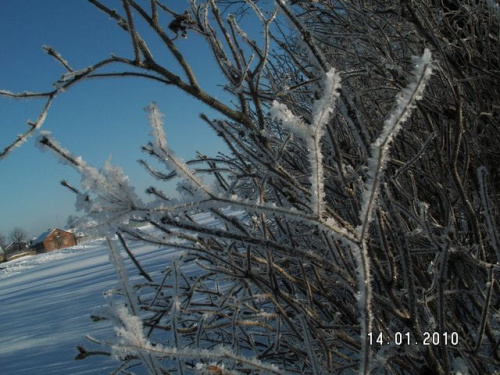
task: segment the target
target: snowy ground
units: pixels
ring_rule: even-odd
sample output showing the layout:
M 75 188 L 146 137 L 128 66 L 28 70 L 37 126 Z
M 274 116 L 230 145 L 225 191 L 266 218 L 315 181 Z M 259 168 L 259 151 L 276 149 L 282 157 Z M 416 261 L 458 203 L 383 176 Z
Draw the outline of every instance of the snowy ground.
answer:
M 97 306 L 108 303 L 102 293 L 117 286 L 114 270 L 109 260 L 107 247 L 102 239 L 82 245 L 45 254 L 27 257 L 6 263 L 0 263 L 0 374 L 19 375 L 107 374 L 118 364 L 111 359 L 90 357 L 84 360 L 76 361 L 77 345 L 89 346 L 84 336 L 88 334 L 99 337 L 111 332 L 113 328 L 106 322 L 93 323 L 89 317 Z M 158 272 L 168 259 L 174 254 L 175 250 L 157 248 L 153 246 L 132 246 L 131 248 L 148 272 Z M 138 273 L 130 267 L 130 275 Z

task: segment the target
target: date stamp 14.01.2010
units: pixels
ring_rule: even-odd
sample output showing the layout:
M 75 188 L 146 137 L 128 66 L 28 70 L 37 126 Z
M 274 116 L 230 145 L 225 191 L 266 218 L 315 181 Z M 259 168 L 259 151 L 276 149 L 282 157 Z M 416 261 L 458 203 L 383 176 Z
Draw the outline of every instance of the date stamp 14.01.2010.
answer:
M 381 332 L 376 334 L 369 331 L 367 337 L 369 345 L 373 346 L 398 345 L 396 346 L 405 345 L 435 346 L 444 345 L 457 346 L 459 343 L 459 336 L 457 332 L 450 332 L 452 333 L 444 332 L 443 333 L 437 332 L 424 332 L 421 339 L 414 338 L 411 333 L 395 332 L 393 336 L 385 335 Z

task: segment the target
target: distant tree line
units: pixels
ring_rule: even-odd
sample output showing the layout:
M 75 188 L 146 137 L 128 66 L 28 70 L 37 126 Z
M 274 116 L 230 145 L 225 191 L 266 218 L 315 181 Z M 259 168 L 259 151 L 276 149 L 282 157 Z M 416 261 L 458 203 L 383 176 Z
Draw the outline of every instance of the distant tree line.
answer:
M 27 247 L 28 241 L 28 234 L 24 229 L 20 227 L 16 227 L 8 234 L 8 238 L 0 234 L 0 246 L 5 250 L 8 246 L 10 251 L 15 251 L 23 249 Z

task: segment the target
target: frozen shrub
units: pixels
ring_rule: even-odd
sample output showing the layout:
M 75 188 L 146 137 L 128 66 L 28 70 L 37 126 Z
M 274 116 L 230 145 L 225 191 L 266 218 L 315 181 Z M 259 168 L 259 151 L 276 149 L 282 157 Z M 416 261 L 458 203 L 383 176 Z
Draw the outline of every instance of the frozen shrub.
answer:
M 272 373 L 405 374 L 492 373 L 500 369 L 498 321 L 498 213 L 499 87 L 498 16 L 491 1 L 437 2 L 420 0 L 411 2 L 299 1 L 189 1 L 189 11 L 179 15 L 157 0 L 144 5 L 128 0 L 115 12 L 97 0 L 89 1 L 113 19 L 131 37 L 134 59 L 114 57 L 61 77 L 53 92 L 42 94 L 0 92 L 7 97 L 46 97 L 47 103 L 39 119 L 26 134 L 4 149 L 3 156 L 39 128 L 56 93 L 99 73 L 102 66 L 128 65 L 127 75 L 153 79 L 174 86 L 214 108 L 221 115 L 217 118 L 201 117 L 228 146 L 232 153 L 183 162 L 168 145 L 161 113 L 154 103 L 147 108 L 152 138 L 142 149 L 165 170 L 155 170 L 147 160 L 141 163 L 159 182 L 147 190 L 154 202 L 142 203 L 119 168 L 108 165 L 98 171 L 60 146 L 49 133 L 40 135 L 40 144 L 81 172 L 84 191 L 74 188 L 81 208 L 121 238 L 121 244 L 146 280 L 131 286 L 115 244 L 109 241 L 126 305 L 117 307 L 112 314 L 121 327 L 110 349 L 122 363 L 118 371 L 141 368 L 150 373 Z M 186 57 L 177 48 L 176 34 L 164 28 L 158 17 L 171 17 L 170 25 L 181 25 L 184 37 L 204 37 L 235 101 L 222 102 L 201 87 Z M 152 278 L 137 261 L 125 242 L 131 239 L 180 248 L 183 256 Z M 149 49 L 144 31 L 134 25 L 134 17 L 149 25 L 179 66 L 179 73 L 160 65 Z M 182 202 L 161 191 L 161 183 L 176 178 L 184 195 Z M 261 36 L 255 39 L 239 25 L 242 16 L 260 25 Z M 157 232 L 145 232 L 129 221 L 151 224 Z M 211 173 L 216 186 L 203 182 L 201 173 Z M 46 50 L 65 67 L 66 61 L 51 48 Z

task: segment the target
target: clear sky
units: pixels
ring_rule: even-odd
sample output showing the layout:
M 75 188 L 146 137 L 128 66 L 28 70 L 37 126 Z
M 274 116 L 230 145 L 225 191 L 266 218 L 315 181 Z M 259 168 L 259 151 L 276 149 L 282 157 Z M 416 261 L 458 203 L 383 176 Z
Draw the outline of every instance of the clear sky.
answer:
M 210 116 L 217 116 L 205 107 L 177 89 L 152 82 L 130 79 L 101 79 L 81 83 L 59 96 L 53 104 L 42 130 L 49 130 L 61 144 L 96 167 L 100 167 L 111 154 L 114 165 L 121 165 L 140 192 L 152 183 L 136 159 L 147 157 L 140 150 L 140 146 L 147 142 L 149 131 L 144 107 L 155 100 L 165 116 L 167 136 L 171 146 L 177 154 L 186 159 L 194 157 L 197 150 L 212 155 L 224 148 L 214 134 L 198 117 L 202 111 Z M 53 84 L 65 70 L 41 50 L 42 45 L 51 45 L 76 69 L 81 69 L 113 53 L 132 59 L 129 35 L 116 26 L 114 22 L 85 0 L 0 0 L 0 89 L 12 91 L 44 91 L 52 88 Z M 50 153 L 43 153 L 34 146 L 34 137 L 4 160 L 0 160 L 0 234 L 7 236 L 14 227 L 24 228 L 32 237 L 51 227 L 64 227 L 69 214 L 74 214 L 74 195 L 58 183 L 64 179 L 78 187 L 81 178 L 70 167 L 62 165 Z M 0 97 L 0 149 L 4 148 L 16 135 L 26 131 L 26 120 L 35 120 L 43 104 L 41 100 L 16 100 Z M 214 69 L 214 60 L 200 42 L 188 36 L 187 40 L 178 41 L 198 73 L 203 87 L 209 91 L 224 95 L 217 85 L 224 82 Z M 160 42 L 153 38 L 148 42 L 158 59 L 170 65 L 171 58 L 160 50 Z M 118 8 L 121 2 L 114 0 L 106 3 Z M 176 1 L 171 2 L 180 5 L 188 2 Z

